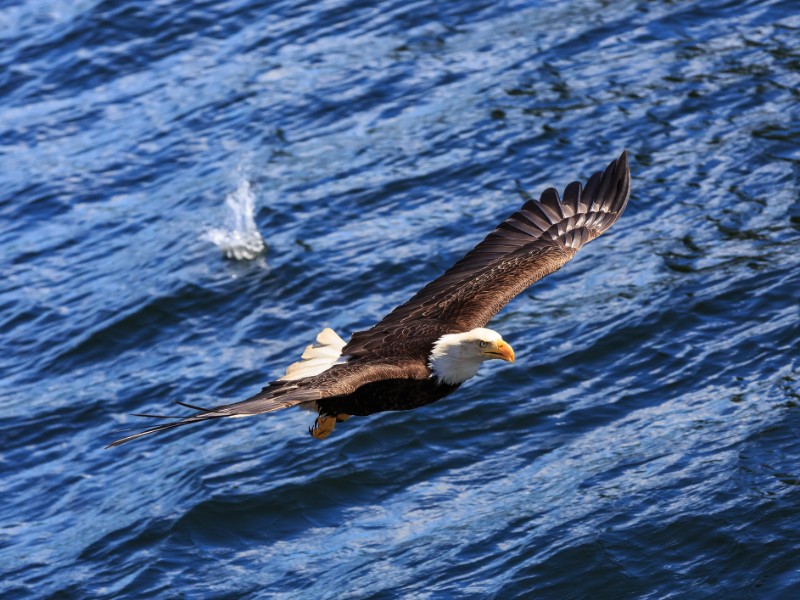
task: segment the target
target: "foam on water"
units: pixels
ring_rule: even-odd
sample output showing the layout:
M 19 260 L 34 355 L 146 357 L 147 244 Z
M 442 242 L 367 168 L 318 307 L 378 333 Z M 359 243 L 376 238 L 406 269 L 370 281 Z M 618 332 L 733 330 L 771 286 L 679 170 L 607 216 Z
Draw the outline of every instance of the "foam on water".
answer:
M 227 215 L 224 228 L 212 228 L 203 233 L 202 237 L 216 245 L 229 259 L 238 260 L 252 260 L 259 256 L 265 249 L 265 244 L 254 220 L 255 202 L 255 196 L 250 183 L 246 178 L 242 177 L 236 190 L 226 196 Z

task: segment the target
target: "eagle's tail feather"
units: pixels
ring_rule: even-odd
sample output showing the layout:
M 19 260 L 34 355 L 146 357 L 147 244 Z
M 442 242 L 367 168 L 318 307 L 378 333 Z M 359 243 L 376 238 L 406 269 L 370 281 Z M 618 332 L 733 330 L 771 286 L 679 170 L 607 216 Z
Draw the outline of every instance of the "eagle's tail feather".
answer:
M 180 419 L 184 417 L 174 415 L 158 415 L 146 413 L 131 413 L 131 416 L 147 418 L 160 419 Z
M 215 410 L 196 406 L 180 401 L 176 401 L 176 404 L 195 410 L 199 412 L 204 413 L 212 412 Z

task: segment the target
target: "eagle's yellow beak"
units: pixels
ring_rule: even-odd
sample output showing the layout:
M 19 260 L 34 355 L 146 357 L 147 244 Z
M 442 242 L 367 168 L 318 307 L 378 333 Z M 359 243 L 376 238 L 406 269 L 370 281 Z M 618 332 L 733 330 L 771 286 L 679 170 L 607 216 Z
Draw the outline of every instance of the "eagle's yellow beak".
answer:
M 501 359 L 513 363 L 515 359 L 515 355 L 512 347 L 506 342 L 501 340 L 493 344 L 482 351 L 482 354 L 490 358 Z

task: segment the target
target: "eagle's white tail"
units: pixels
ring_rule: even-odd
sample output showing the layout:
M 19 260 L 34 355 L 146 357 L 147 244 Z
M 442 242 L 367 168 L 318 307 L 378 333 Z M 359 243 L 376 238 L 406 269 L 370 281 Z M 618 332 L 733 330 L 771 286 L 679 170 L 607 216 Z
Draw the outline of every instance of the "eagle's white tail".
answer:
M 278 380 L 282 381 L 293 381 L 317 375 L 332 367 L 340 359 L 342 349 L 347 343 L 330 328 L 325 328 L 316 337 L 316 343 L 308 346 L 302 355 L 302 360 L 292 364 L 288 367 L 284 376 Z

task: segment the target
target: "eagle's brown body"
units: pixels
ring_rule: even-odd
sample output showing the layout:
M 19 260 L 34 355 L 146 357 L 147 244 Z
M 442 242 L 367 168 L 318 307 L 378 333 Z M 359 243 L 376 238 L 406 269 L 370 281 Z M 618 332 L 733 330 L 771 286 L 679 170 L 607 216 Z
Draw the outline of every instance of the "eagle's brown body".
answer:
M 458 385 L 441 383 L 433 374 L 429 362 L 433 346 L 443 335 L 470 331 L 482 327 L 515 296 L 534 282 L 562 267 L 581 247 L 607 230 L 624 211 L 629 195 L 630 183 L 627 156 L 625 152 L 601 173 L 595 173 L 584 187 L 576 181 L 567 186 L 562 200 L 554 188 L 546 189 L 538 200 L 530 200 L 443 275 L 426 286 L 406 303 L 395 309 L 371 329 L 355 333 L 341 351 L 344 362 L 333 364 L 321 373 L 299 379 L 276 381 L 248 400 L 210 409 L 198 409 L 197 413 L 176 421 L 157 426 L 114 442 L 112 446 L 155 432 L 210 419 L 254 415 L 297 405 L 316 408 L 322 415 L 365 415 L 388 410 L 406 410 L 435 402 L 457 389 Z
M 378 412 L 408 410 L 418 408 L 436 402 L 458 389 L 459 384 L 446 384 L 428 376 L 428 379 L 390 379 L 367 383 L 350 394 L 325 399 L 318 402 L 321 415 L 335 416 L 343 414 L 357 416 L 366 416 Z

